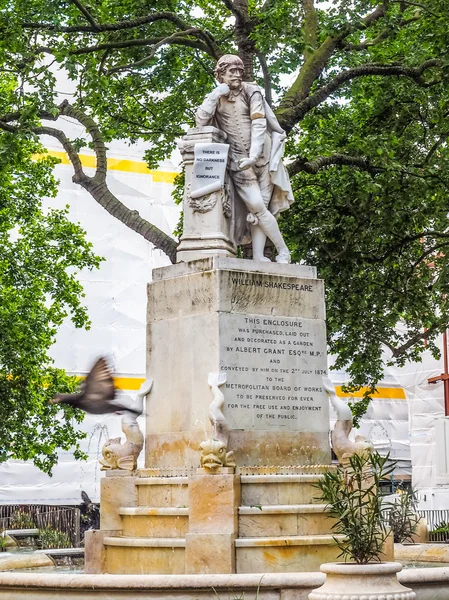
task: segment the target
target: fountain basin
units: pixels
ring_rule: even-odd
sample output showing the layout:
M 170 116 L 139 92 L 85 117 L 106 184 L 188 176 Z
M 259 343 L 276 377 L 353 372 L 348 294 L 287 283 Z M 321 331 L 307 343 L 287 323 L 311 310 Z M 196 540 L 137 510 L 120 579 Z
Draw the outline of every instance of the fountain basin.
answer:
M 136 598 L 160 600 L 219 600 L 226 600 L 245 597 L 246 600 L 306 600 L 309 593 L 323 584 L 325 577 L 323 573 L 238 574 L 166 575 L 137 575 L 30 573 L 0 573 L 0 600 L 40 600 L 54 598 L 72 600 L 85 600 L 89 598 L 97 600 L 130 600 Z M 416 592 L 417 600 L 449 600 L 449 567 L 434 567 L 436 568 L 408 569 L 398 574 L 399 581 Z

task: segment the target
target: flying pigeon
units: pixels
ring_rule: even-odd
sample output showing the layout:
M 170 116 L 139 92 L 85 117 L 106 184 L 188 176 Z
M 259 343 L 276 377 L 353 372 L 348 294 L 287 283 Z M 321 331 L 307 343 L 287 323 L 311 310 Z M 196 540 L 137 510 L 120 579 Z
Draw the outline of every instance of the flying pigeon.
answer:
M 112 374 L 104 357 L 100 357 L 96 362 L 87 376 L 85 380 L 81 385 L 81 392 L 73 394 L 60 394 L 51 399 L 50 403 L 68 404 L 91 414 L 99 414 L 112 413 L 122 411 L 128 411 L 140 416 L 142 412 L 142 407 L 129 407 L 114 401 L 116 394 L 116 390 L 114 386 Z

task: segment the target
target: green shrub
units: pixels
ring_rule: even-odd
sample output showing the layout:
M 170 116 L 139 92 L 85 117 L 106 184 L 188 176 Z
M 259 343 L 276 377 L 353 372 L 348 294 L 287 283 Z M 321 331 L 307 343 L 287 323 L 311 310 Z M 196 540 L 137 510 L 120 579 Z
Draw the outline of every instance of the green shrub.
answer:
M 395 502 L 393 502 L 389 511 L 388 521 L 393 533 L 395 543 L 413 542 L 413 535 L 415 532 L 420 518 L 416 511 L 417 507 L 417 498 L 416 493 L 412 490 L 406 490 L 400 492 Z
M 32 529 L 36 527 L 35 523 L 31 514 L 24 510 L 20 509 L 13 513 L 9 527 L 12 529 Z
M 66 533 L 59 530 L 54 529 L 50 527 L 45 527 L 47 528 L 39 529 L 38 542 L 39 546 L 43 549 L 60 548 L 67 548 L 72 547 L 72 544 L 70 538 Z
M 444 522 L 446 521 L 442 521 L 429 533 L 432 534 L 442 534 L 446 533 L 449 534 L 449 523 Z
M 390 461 L 389 456 L 382 457 L 376 452 L 362 456 L 354 455 L 348 459 L 348 464 L 344 467 L 339 467 L 336 472 L 327 472 L 322 480 L 316 484 L 321 493 L 320 499 L 326 503 L 330 516 L 337 520 L 333 527 L 334 533 L 342 537 L 334 538 L 336 543 L 341 550 L 340 557 L 358 564 L 364 564 L 374 561 L 380 561 L 384 543 L 390 532 L 386 516 L 386 511 L 389 507 L 382 503 L 380 488 L 380 482 L 393 472 L 396 463 Z

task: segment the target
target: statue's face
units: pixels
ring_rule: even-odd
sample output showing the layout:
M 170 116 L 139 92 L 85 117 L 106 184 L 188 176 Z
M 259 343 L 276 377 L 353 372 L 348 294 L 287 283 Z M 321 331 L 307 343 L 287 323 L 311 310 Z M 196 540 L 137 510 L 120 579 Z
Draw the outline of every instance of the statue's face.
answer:
M 243 77 L 243 69 L 236 65 L 229 65 L 226 70 L 221 76 L 221 82 L 227 84 L 231 90 L 235 90 L 240 88 L 242 83 Z

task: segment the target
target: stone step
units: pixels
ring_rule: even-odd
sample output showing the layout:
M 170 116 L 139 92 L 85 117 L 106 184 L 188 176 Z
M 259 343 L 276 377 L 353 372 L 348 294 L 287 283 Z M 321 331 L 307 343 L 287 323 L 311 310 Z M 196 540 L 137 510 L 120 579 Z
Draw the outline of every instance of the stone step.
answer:
M 136 477 L 135 482 L 138 493 L 138 505 L 149 507 L 184 507 L 188 505 L 188 477 Z
M 183 574 L 185 570 L 185 538 L 141 538 L 121 536 L 115 537 L 105 537 L 103 542 L 106 550 L 105 563 L 105 573 L 118 574 L 122 573 L 137 574 Z
M 240 515 L 278 514 L 319 513 L 317 514 L 329 512 L 326 504 L 287 504 L 285 505 L 261 505 L 241 506 L 238 510 Z
M 239 508 L 239 538 L 264 537 L 293 536 L 331 534 L 334 521 L 330 519 L 327 513 L 326 505 L 322 504 L 294 505 L 286 505 L 245 506 Z
M 137 507 L 122 507 L 118 510 L 120 515 L 133 516 L 180 516 L 188 515 L 188 507 L 143 507 L 139 506 Z
M 241 504 L 247 506 L 270 505 L 285 505 L 290 504 L 294 505 L 319 503 L 319 491 L 316 487 L 316 484 L 323 479 L 324 475 L 316 474 L 301 474 L 299 475 L 249 475 L 241 476 L 242 492 Z
M 149 538 L 126 536 L 111 536 L 109 537 L 105 537 L 103 542 L 105 546 L 124 547 L 143 547 L 147 548 L 151 547 L 158 548 L 185 548 L 185 538 Z
M 143 538 L 149 537 L 160 538 L 178 538 L 188 533 L 188 507 L 140 507 L 122 507 L 118 510 L 122 521 L 122 530 L 124 536 Z
M 335 539 L 339 539 L 343 540 L 345 536 L 328 534 L 326 535 L 314 535 L 292 536 L 271 537 L 259 538 L 236 539 L 235 542 L 236 548 L 261 547 L 279 547 L 306 546 L 335 545 L 336 543 Z
M 240 538 L 235 541 L 236 551 L 236 567 L 237 573 L 261 573 L 276 572 L 281 573 L 296 572 L 319 571 L 320 564 L 324 562 L 335 562 L 340 552 L 333 535 L 303 535 L 301 536 L 267 537 L 261 538 Z M 343 536 L 334 536 L 338 539 L 343 539 Z

